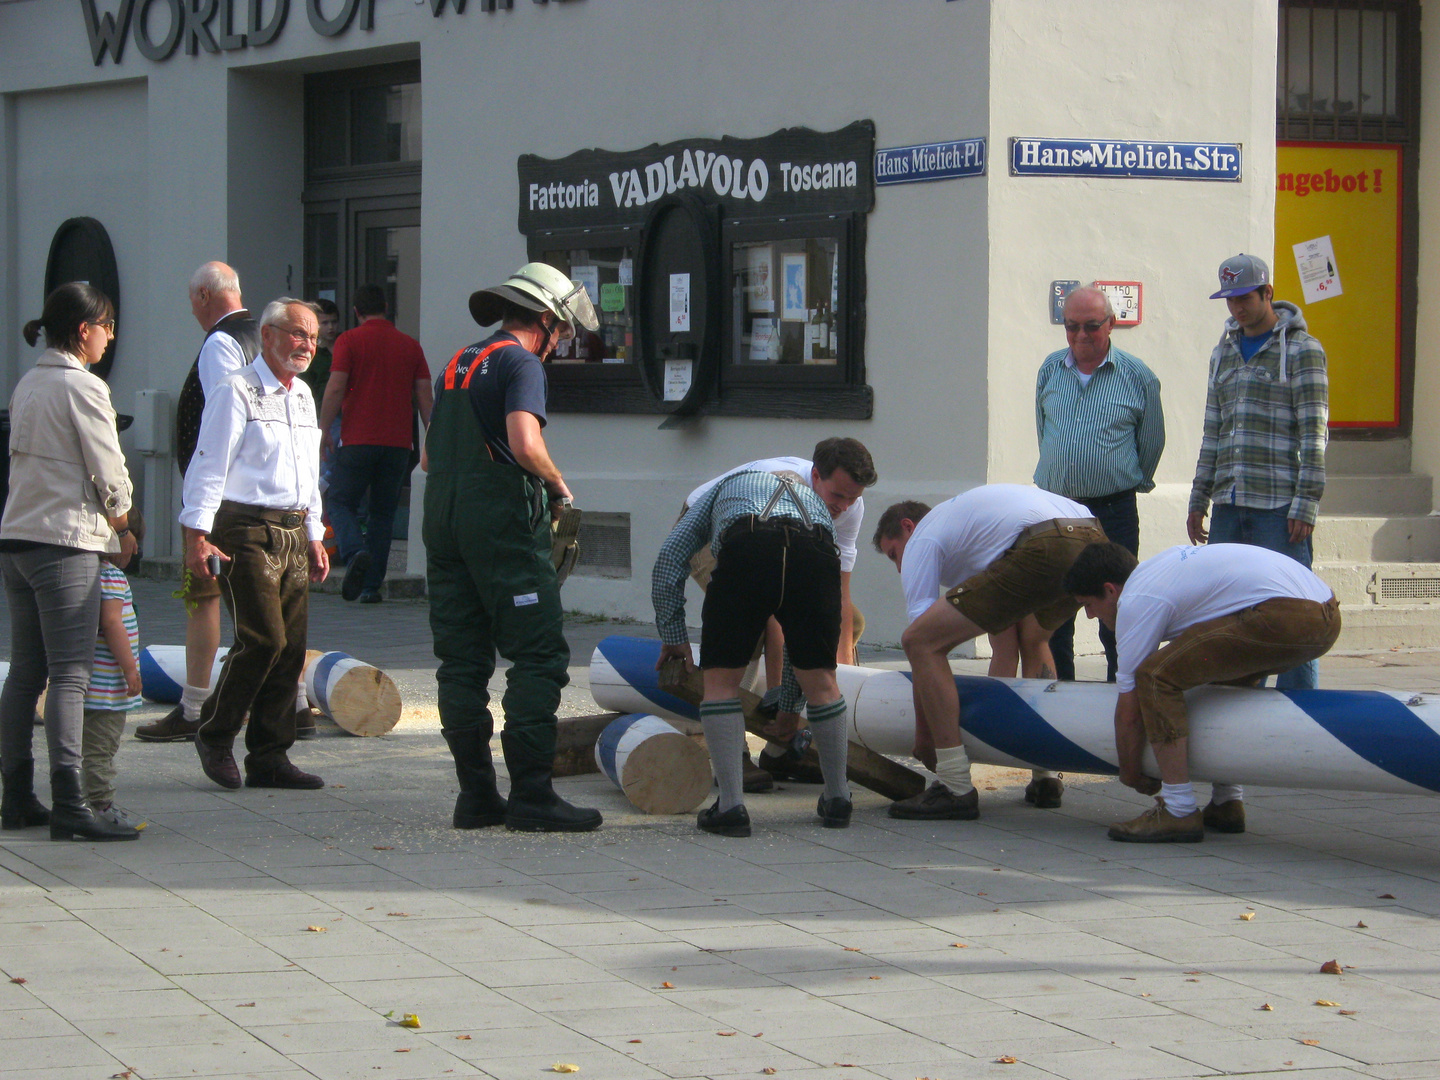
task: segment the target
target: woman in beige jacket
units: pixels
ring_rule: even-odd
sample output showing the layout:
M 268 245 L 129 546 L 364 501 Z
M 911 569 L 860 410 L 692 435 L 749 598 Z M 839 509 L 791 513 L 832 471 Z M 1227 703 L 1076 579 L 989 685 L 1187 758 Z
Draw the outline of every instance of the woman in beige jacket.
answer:
M 126 526 L 132 488 L 118 437 L 108 386 L 86 368 L 100 360 L 115 334 L 114 307 L 104 293 L 85 283 L 67 283 L 49 294 L 41 316 L 24 327 L 25 340 L 33 346 L 43 330 L 48 349 L 17 384 L 10 403 L 10 491 L 0 524 L 0 568 L 11 614 L 11 668 L 0 698 L 0 774 L 3 778 L 0 824 L 5 830 L 49 823 L 52 839 L 135 840 L 138 831 L 97 818 L 82 798 L 80 767 L 84 693 L 90 674 L 100 611 L 99 562 L 102 551 L 131 556 L 137 544 Z M 53 809 L 47 812 L 34 795 L 32 743 L 34 706 L 49 679 L 45 710 Z

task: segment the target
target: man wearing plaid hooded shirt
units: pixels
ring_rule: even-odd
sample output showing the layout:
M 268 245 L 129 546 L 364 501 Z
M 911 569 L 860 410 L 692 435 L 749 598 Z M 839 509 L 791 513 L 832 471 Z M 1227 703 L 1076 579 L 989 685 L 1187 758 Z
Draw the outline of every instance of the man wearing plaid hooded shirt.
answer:
M 1279 552 L 1310 568 L 1312 560 L 1312 536 L 1325 483 L 1325 453 L 1328 431 L 1328 381 L 1324 348 L 1307 330 L 1304 318 L 1296 304 L 1274 301 L 1269 266 L 1257 256 L 1241 254 L 1224 261 L 1219 270 L 1220 289 L 1210 297 L 1226 299 L 1230 315 L 1221 338 L 1211 355 L 1202 443 L 1190 500 L 1187 529 L 1191 543 L 1247 543 Z M 1311 689 L 1318 684 L 1318 666 L 1314 660 L 1277 677 L 1279 689 Z M 1213 501 L 1213 515 L 1208 533 L 1203 520 Z

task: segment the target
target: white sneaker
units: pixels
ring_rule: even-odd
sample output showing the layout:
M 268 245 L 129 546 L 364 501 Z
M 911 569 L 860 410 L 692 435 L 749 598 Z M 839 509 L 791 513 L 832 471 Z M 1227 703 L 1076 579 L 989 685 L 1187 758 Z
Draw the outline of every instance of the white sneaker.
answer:
M 142 819 L 137 819 L 134 815 L 113 803 L 102 809 L 94 809 L 94 814 L 98 818 L 119 826 L 140 830 L 145 828 L 148 822 Z

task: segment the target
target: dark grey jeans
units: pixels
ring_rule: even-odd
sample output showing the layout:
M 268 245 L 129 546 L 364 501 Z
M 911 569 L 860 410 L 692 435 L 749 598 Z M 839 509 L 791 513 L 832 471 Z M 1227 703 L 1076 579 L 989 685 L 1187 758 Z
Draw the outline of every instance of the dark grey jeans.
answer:
M 92 670 L 100 609 L 99 560 L 98 553 L 47 545 L 23 552 L 0 552 L 0 566 L 11 617 L 11 668 L 0 697 L 0 757 L 6 765 L 32 759 L 33 716 L 39 695 L 49 681 L 44 716 L 51 770 L 80 767 L 83 729 L 83 698 Z

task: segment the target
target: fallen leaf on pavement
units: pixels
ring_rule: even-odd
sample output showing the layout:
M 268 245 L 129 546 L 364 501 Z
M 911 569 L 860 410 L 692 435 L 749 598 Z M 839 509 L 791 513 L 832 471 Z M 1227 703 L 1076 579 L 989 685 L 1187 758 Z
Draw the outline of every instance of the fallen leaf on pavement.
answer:
M 1304 1045 L 1310 1046 L 1314 1046 L 1319 1045 L 1319 1040 L 1311 1039 L 1303 1039 L 1299 1041 Z
M 327 927 L 319 925 L 310 925 L 305 928 L 308 932 L 324 933 L 328 931 Z
M 1017 1063 L 1017 1059 L 1010 1055 L 1003 1055 L 995 1059 L 996 1063 L 1007 1064 L 1012 1064 Z
M 872 981 L 876 981 L 881 980 L 882 977 L 873 975 L 868 978 Z
M 418 1029 L 422 1026 L 418 1015 L 414 1014 L 403 1014 L 402 1019 L 398 1022 L 399 1026 L 412 1029 Z
M 724 1030 L 715 1032 L 718 1036 L 729 1037 L 736 1035 L 738 1033 L 733 1030 Z
M 1252 921 L 1255 916 L 1255 912 L 1247 912 L 1239 915 L 1238 918 L 1242 921 Z
M 1317 1006 L 1326 1007 L 1338 1007 L 1340 1003 L 1324 999 L 1318 999 L 1313 1003 Z
M 1357 1010 L 1349 1009 L 1340 1009 L 1337 1014 L 1347 1016 L 1356 1015 Z
M 1337 960 L 1333 959 L 1322 964 L 1320 968 L 1320 973 L 1331 974 L 1338 975 L 1342 973 L 1342 969 Z
M 1397 898 L 1394 895 L 1389 893 L 1379 894 L 1376 898 L 1383 899 L 1387 899 L 1392 900 Z
M 1205 974 L 1205 972 L 1198 970 L 1191 970 L 1184 973 L 1184 974 L 1192 976 L 1196 976 Z
M 403 911 L 393 911 L 391 912 L 387 912 L 387 916 L 392 917 L 408 917 L 410 913 Z
M 1368 925 L 1362 921 L 1358 921 L 1355 928 L 1367 929 Z
M 859 952 L 862 950 L 857 947 L 844 947 L 844 951 L 850 951 Z
M 1144 992 L 1139 996 L 1147 998 L 1153 995 L 1149 992 Z
M 853 1063 L 833 1062 L 833 1066 L 837 1067 L 846 1068 L 851 1068 L 856 1067 Z
M 393 846 L 373 845 L 373 850 L 381 851 L 385 851 L 394 850 Z
M 132 1071 L 127 1070 L 127 1071 L 111 1074 L 110 1080 L 128 1080 L 132 1075 Z
M 465 1040 L 467 1041 L 472 1040 L 472 1036 L 468 1034 L 454 1036 L 456 1040 Z
M 256 1007 L 256 1002 L 253 1001 L 248 1003 L 243 1003 L 236 1006 L 238 1008 Z
M 643 1041 L 640 1039 L 637 1038 L 628 1040 L 629 1043 L 633 1044 L 637 1044 Z
M 969 946 L 964 943 L 955 942 L 957 943 L 952 943 L 951 947 L 959 949 L 967 948 Z
M 581 1070 L 577 1064 L 569 1063 L 556 1063 L 551 1066 L 551 1071 L 558 1073 L 575 1073 Z
M 1186 981 L 1189 982 L 1196 983 L 1200 982 L 1200 979 L 1196 978 L 1187 978 Z
M 673 984 L 667 981 L 661 983 L 661 988 L 669 989 L 674 988 Z
M 12 984 L 23 985 L 28 981 L 22 977 L 14 977 L 9 980 Z
M 411 1048 L 398 1048 L 393 1052 L 398 1053 L 406 1053 L 411 1052 Z
M 1270 1003 L 1265 1003 L 1258 1007 L 1258 1011 L 1273 1011 L 1273 1007 Z

